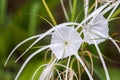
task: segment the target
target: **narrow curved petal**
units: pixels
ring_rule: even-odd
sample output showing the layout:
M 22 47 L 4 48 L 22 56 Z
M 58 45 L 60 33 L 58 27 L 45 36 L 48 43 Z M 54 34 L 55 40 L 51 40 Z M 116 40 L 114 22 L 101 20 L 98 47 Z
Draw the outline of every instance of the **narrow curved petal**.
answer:
M 49 64 L 44 64 L 40 66 L 39 66 L 34 73 L 31 79 L 32 80 L 34 80 L 34 78 L 38 71 L 43 67 L 48 65 Z
M 17 59 L 15 62 L 17 62 L 26 52 L 38 42 L 42 39 L 48 35 L 53 31 L 55 30 L 53 28 L 51 29 L 46 32 L 35 41 L 22 53 Z
M 78 54 L 75 54 L 75 56 L 79 61 L 82 65 L 86 72 L 90 80 L 94 80 L 91 74 L 90 73 L 90 72 L 84 63 L 81 58 Z
M 68 69 L 72 71 L 77 80 L 78 80 L 77 75 L 72 68 L 69 67 Z M 67 69 L 67 66 L 60 64 L 54 64 L 62 67 L 63 67 Z
M 10 53 L 4 65 L 5 67 L 7 63 L 12 55 L 15 51 L 17 49 L 23 44 L 30 40 L 41 36 L 42 34 L 34 36 L 33 36 L 29 38 L 26 39 L 18 44 Z
M 51 78 L 49 76 L 53 75 L 50 73 L 52 73 L 52 69 L 55 64 L 56 60 L 56 58 L 51 64 L 47 65 L 48 66 L 44 69 L 39 78 L 39 80 L 44 80 L 47 78 Z M 50 79 L 46 79 L 48 80 L 50 80 Z
M 83 67 L 87 74 L 90 80 L 94 80 L 91 74 L 90 73 L 90 72 L 86 66 L 81 58 L 77 53 L 73 51 L 73 49 L 77 49 L 73 46 L 70 48 L 75 57 L 76 57 Z
M 58 75 L 59 80 L 63 80 L 62 79 L 58 70 L 58 69 L 55 68 L 56 71 Z
M 97 44 L 96 40 L 92 41 L 94 42 L 95 48 L 96 48 L 101 61 L 105 72 L 106 78 L 106 80 L 110 80 L 110 78 L 107 67 L 106 66 L 105 62 L 103 58 L 100 50 Z M 93 38 L 93 36 L 91 34 L 90 36 Z
M 104 3 L 113 2 L 116 0 L 99 0 L 100 3 Z
M 35 52 L 30 55 L 23 64 L 18 73 L 15 79 L 16 80 L 17 80 L 23 70 L 27 64 L 31 59 L 33 57 L 40 52 L 50 47 L 49 45 L 47 46 L 46 46 L 42 48 L 41 48 Z
M 108 21 L 112 15 L 117 8 L 119 6 L 120 2 L 118 2 L 109 15 L 107 19 Z
M 88 13 L 89 4 L 89 0 L 84 0 L 84 7 L 85 19 L 87 17 Z
M 117 49 L 120 54 L 120 48 L 116 42 L 111 38 L 109 38 L 113 43 Z
M 114 6 L 115 8 L 116 4 L 120 3 L 120 0 L 117 0 L 117 1 L 110 5 L 100 13 L 103 15 L 113 8 Z
M 68 74 L 69 66 L 71 57 L 71 55 L 68 59 L 66 71 L 65 80 L 69 79 L 68 78 Z

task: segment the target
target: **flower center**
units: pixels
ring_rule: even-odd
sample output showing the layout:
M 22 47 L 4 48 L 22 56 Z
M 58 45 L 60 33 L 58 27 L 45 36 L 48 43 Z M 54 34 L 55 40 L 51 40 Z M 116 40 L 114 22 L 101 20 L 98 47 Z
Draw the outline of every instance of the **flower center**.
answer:
M 70 42 L 66 41 L 64 43 L 65 46 L 69 44 L 68 43 Z

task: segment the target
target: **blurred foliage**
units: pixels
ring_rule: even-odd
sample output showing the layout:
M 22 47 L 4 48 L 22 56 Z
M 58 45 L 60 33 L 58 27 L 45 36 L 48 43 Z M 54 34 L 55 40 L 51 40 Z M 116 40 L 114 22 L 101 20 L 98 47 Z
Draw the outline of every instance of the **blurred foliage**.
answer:
M 16 58 L 20 55 L 21 49 L 27 48 L 26 45 L 27 47 L 30 43 L 31 42 L 27 43 L 17 50 L 12 57 L 6 67 L 3 66 L 6 59 L 10 52 L 17 44 L 30 36 L 44 32 L 49 29 L 50 25 L 49 27 L 48 23 L 36 16 L 39 15 L 45 17 L 47 20 L 51 22 L 51 21 L 43 5 L 41 0 L 0 0 L 0 57 L 1 56 L 0 61 L 1 59 L 0 66 L 0 80 L 13 80 L 15 77 L 21 65 L 25 59 L 27 57 L 23 57 L 20 61 L 15 64 L 14 62 Z M 31 76 L 38 66 L 39 66 L 44 63 L 43 58 L 42 59 L 40 58 L 44 56 L 39 55 L 40 57 L 35 58 L 31 60 L 23 72 L 19 80 L 30 80 Z M 46 1 L 52 12 L 55 17 L 56 21 L 59 23 L 66 21 L 64 17 L 63 13 L 61 9 L 60 2 L 59 0 L 48 0 Z M 102 44 L 100 45 L 103 53 L 105 53 L 105 57 L 106 56 L 111 59 L 119 62 L 120 60 L 120 56 L 119 59 L 116 51 L 115 48 L 112 47 L 112 48 L 109 46 L 113 45 L 106 42 L 105 42 L 107 45 Z M 110 66 L 109 71 L 111 76 L 111 80 L 119 80 L 118 75 L 119 77 L 120 71 L 120 65 L 107 61 L 107 65 Z M 104 72 L 101 66 L 97 66 L 100 65 L 99 60 L 100 59 L 95 59 L 94 62 L 94 66 L 96 66 L 95 70 L 94 70 L 97 76 L 96 80 L 101 79 L 99 80 L 103 80 L 106 78 L 103 78 L 104 74 Z M 112 21 L 109 27 L 113 26 L 110 29 L 111 33 L 117 32 L 119 36 L 120 34 L 119 32 L 120 28 L 120 19 L 116 19 L 118 20 Z M 77 5 L 75 15 L 73 15 L 73 18 L 82 10 L 83 2 L 82 2 L 79 0 L 77 4 L 81 4 L 82 5 Z M 119 17 L 120 10 L 119 8 L 113 16 L 114 18 L 117 14 Z M 92 51 L 90 52 L 95 52 L 95 51 L 92 46 L 91 48 L 87 48 Z M 120 37 L 116 35 L 117 36 L 112 36 L 116 38 L 114 39 L 119 39 L 120 41 Z M 81 20 L 79 17 L 78 22 L 79 22 L 82 20 L 83 16 L 81 16 Z M 39 74 L 37 74 L 36 78 L 40 77 L 39 76 Z M 67 0 L 65 0 L 65 4 L 67 5 Z M 81 15 L 83 12 L 84 11 L 81 11 Z M 47 38 L 46 41 L 48 40 Z M 41 72 L 40 70 L 39 73 Z

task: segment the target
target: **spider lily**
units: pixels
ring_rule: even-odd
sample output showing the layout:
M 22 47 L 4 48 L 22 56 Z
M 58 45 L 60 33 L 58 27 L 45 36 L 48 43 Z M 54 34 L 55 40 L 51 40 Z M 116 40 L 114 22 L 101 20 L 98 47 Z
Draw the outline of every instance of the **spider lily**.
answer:
M 15 79 L 16 80 L 17 80 L 19 76 L 23 70 L 26 65 L 31 59 L 33 57 L 42 51 L 46 49 L 50 48 L 53 53 L 56 57 L 57 61 L 58 60 L 68 57 L 71 57 L 72 55 L 76 55 L 75 56 L 80 62 L 87 73 L 90 79 L 90 80 L 94 80 L 93 79 L 89 71 L 84 63 L 80 57 L 77 52 L 78 52 L 78 50 L 82 43 L 82 40 L 79 34 L 75 29 L 73 26 L 76 25 L 80 25 L 77 23 L 69 22 L 67 23 L 59 24 L 58 26 L 54 27 L 46 32 L 42 34 L 29 38 L 25 40 L 16 46 L 13 50 L 8 57 L 8 58 L 5 64 L 6 65 L 9 60 L 9 59 L 15 50 L 19 47 L 24 43 L 34 38 L 35 38 L 39 37 L 38 38 L 34 43 L 30 45 L 30 47 L 28 47 L 28 49 L 22 54 L 21 55 L 17 60 L 19 60 L 30 48 L 39 41 L 43 38 L 48 35 L 52 35 L 51 44 L 50 44 L 46 46 L 44 46 L 33 53 L 29 56 L 23 64 L 18 73 Z M 52 69 L 52 65 L 53 67 L 52 63 L 49 67 L 51 66 L 51 68 L 50 69 Z M 49 69 L 48 68 L 47 67 L 45 71 Z M 68 72 L 67 70 L 66 74 Z M 50 72 L 51 70 L 48 71 Z M 49 74 L 51 73 L 47 73 Z M 69 65 L 69 62 L 68 63 Z M 67 80 L 67 77 L 66 78 Z
M 53 52 L 57 58 L 57 59 L 61 59 L 65 58 L 69 56 L 69 57 L 73 55 L 75 55 L 75 56 L 80 62 L 84 68 L 88 75 L 90 79 L 91 80 L 93 80 L 92 77 L 84 63 L 78 54 L 79 53 L 77 53 L 79 48 L 82 43 L 82 40 L 77 31 L 72 27 L 73 28 L 68 27 L 64 27 L 63 29 L 55 31 L 54 33 L 53 31 L 52 37 L 51 44 L 59 44 L 55 46 L 52 46 L 50 47 Z M 69 65 L 69 62 L 68 63 Z
M 107 80 L 110 80 L 109 74 L 106 66 L 103 58 L 101 54 L 101 52 L 98 46 L 98 44 L 102 43 L 103 42 L 107 39 L 111 40 L 117 48 L 120 54 L 120 49 L 116 42 L 109 36 L 109 34 L 108 21 L 100 14 L 98 15 L 91 20 L 88 24 L 89 25 L 86 25 L 83 32 L 84 36 L 84 41 L 88 43 L 89 44 L 94 44 L 98 52 L 99 56 L 104 68 Z
M 107 80 L 110 80 L 109 74 L 105 63 L 103 58 L 101 54 L 101 52 L 98 46 L 99 43 L 103 42 L 107 39 L 111 40 L 118 50 L 120 54 L 120 49 L 116 42 L 109 36 L 108 31 L 109 33 L 108 24 L 108 20 L 109 20 L 111 16 L 114 12 L 120 3 L 120 1 L 118 0 L 115 2 L 113 1 L 115 0 L 110 1 L 112 0 L 106 0 L 104 5 L 100 6 L 102 7 L 97 8 L 97 4 L 96 3 L 95 9 L 96 10 L 87 16 L 87 18 L 85 15 L 85 20 L 83 20 L 80 24 L 80 26 L 84 26 L 82 31 L 80 32 L 80 36 L 83 32 L 84 36 L 84 41 L 88 43 L 89 44 L 94 44 L 97 50 L 99 55 L 105 71 L 106 77 Z M 112 9 L 113 7 L 113 9 L 109 15 L 107 19 L 107 20 L 101 15 L 104 15 L 106 13 L 111 9 Z M 92 19 L 87 25 L 83 24 L 87 22 L 87 21 L 91 19 L 92 17 Z M 108 6 L 108 4 L 112 3 L 110 2 L 114 2 L 113 4 Z M 80 27 L 78 26 L 76 29 L 77 29 Z M 100 1 L 104 2 L 101 0 L 100 0 Z

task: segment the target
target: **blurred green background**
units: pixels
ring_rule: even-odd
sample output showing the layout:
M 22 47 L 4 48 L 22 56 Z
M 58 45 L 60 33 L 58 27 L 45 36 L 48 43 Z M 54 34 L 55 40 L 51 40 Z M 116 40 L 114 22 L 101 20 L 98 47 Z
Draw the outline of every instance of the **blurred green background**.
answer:
M 25 48 L 27 48 L 30 43 L 32 43 L 32 41 L 27 42 L 27 43 L 15 51 L 14 55 L 11 58 L 6 67 L 4 67 L 4 63 L 11 50 L 20 42 L 29 37 L 34 35 L 42 33 L 51 28 L 47 22 L 37 16 L 38 15 L 42 16 L 51 22 L 51 21 L 43 5 L 41 0 L 0 0 L 0 80 L 12 80 L 14 79 L 22 64 L 26 58 L 30 53 L 28 51 L 27 55 L 26 55 L 15 64 L 14 62 L 17 57 L 22 53 Z M 106 63 L 110 72 L 111 80 L 119 80 L 120 70 L 120 56 L 117 50 L 111 42 L 107 40 L 104 43 L 100 44 L 100 47 L 105 56 L 109 58 L 109 59 L 113 61 L 110 61 L 106 59 Z M 39 54 L 32 59 L 23 72 L 20 78 L 20 80 L 30 80 L 31 76 L 35 70 L 39 65 L 43 64 L 43 54 Z M 60 4 L 60 0 L 46 0 L 46 1 L 58 24 L 66 21 Z M 109 24 L 110 31 L 110 35 L 115 39 L 120 40 L 120 19 L 116 19 L 118 20 L 111 21 Z M 102 66 L 101 65 L 99 60 L 95 58 L 94 63 L 95 72 L 98 76 L 99 74 L 100 80 L 102 80 L 106 79 L 105 78 Z M 76 14 L 80 11 L 83 5 L 83 4 L 82 0 L 78 0 Z M 49 40 L 47 39 L 46 39 L 42 42 L 37 44 L 36 46 L 39 46 L 39 44 L 43 44 Z M 95 52 L 93 47 L 91 45 L 89 49 L 92 51 L 90 52 Z M 69 0 L 64 0 L 65 5 L 68 9 L 68 5 L 67 1 Z M 34 50 L 30 50 L 30 52 L 35 51 L 35 48 Z M 117 15 L 119 18 L 120 14 Z M 99 80 L 99 79 L 96 78 L 96 80 Z

